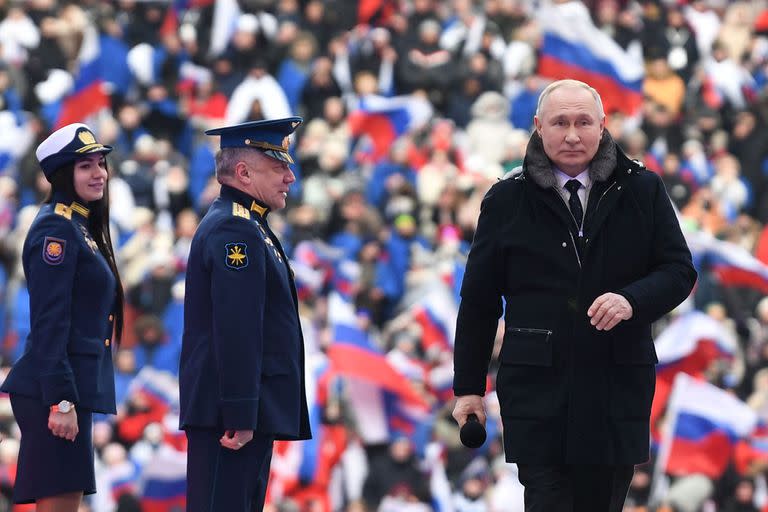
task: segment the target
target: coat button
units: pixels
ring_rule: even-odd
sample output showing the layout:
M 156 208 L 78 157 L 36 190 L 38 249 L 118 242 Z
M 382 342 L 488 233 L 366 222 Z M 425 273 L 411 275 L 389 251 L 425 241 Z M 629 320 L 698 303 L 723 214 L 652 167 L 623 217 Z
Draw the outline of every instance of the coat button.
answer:
M 114 318 L 114 317 L 111 313 L 108 318 L 108 321 L 112 322 Z
M 566 242 L 562 242 L 562 247 L 565 247 L 563 248 L 567 247 L 567 243 Z
M 621 190 L 622 186 L 618 186 L 617 189 L 617 190 Z
M 107 338 L 104 343 L 106 347 L 109 347 L 110 345 L 110 340 L 111 339 Z

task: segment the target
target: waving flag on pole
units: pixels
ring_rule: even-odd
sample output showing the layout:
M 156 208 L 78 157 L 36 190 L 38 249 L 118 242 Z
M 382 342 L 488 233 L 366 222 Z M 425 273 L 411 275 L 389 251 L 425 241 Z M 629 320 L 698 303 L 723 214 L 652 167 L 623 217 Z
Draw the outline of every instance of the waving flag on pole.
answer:
M 407 378 L 395 370 L 386 359 L 383 353 L 374 346 L 366 333 L 357 327 L 349 325 L 335 325 L 333 329 L 333 341 L 328 350 L 328 355 L 331 362 L 331 369 L 333 373 L 365 380 L 397 395 L 407 402 L 426 406 L 426 402 L 415 390 Z
M 600 93 L 606 112 L 619 111 L 631 116 L 638 114 L 643 100 L 642 85 L 644 70 L 641 52 L 626 51 L 607 34 L 594 25 L 587 8 L 580 0 L 556 4 L 548 3 L 538 10 L 537 19 L 543 31 L 543 40 L 538 72 L 542 76 L 554 79 L 572 78 L 588 83 Z
M 693 310 L 677 317 L 658 337 L 655 342 L 659 363 L 656 373 L 661 377 L 672 379 L 677 372 L 684 372 L 695 376 L 706 370 L 713 361 L 720 358 L 732 358 L 736 352 L 737 341 L 732 333 L 720 322 L 700 311 Z
M 455 335 L 455 325 L 458 308 L 450 288 L 445 284 L 441 282 L 433 285 L 427 291 L 416 303 L 412 308 L 413 317 L 422 329 L 422 346 L 426 352 L 434 347 L 451 352 Z
M 737 341 L 732 333 L 720 322 L 702 312 L 694 310 L 679 316 L 659 335 L 655 342 L 659 363 L 657 368 L 656 391 L 652 405 L 650 421 L 654 439 L 658 440 L 658 420 L 662 417 L 667 404 L 675 376 L 679 373 L 685 373 L 692 376 L 700 376 L 717 360 L 723 358 L 731 358 L 736 354 Z
M 677 476 L 682 476 L 700 473 L 716 480 L 722 475 L 731 459 L 737 442 L 754 431 L 758 423 L 757 413 L 739 399 L 709 383 L 697 380 L 681 372 L 675 379 L 669 409 L 670 425 L 661 444 L 658 464 L 661 472 Z
M 73 123 L 82 121 L 101 110 L 110 106 L 110 99 L 101 72 L 102 63 L 100 57 L 100 45 L 98 32 L 94 26 L 88 24 L 84 29 L 82 42 L 77 59 L 78 70 L 75 74 L 74 88 L 62 101 L 61 108 L 54 129 Z
M 355 108 L 351 109 L 348 119 L 349 128 L 353 136 L 368 135 L 372 145 L 372 157 L 374 161 L 378 161 L 387 155 L 392 144 L 399 136 L 423 126 L 431 119 L 433 112 L 431 104 L 428 99 L 415 95 L 406 95 L 391 97 L 387 97 L 376 95 L 367 95 L 360 98 Z
M 763 465 L 768 461 L 768 424 L 760 420 L 758 425 L 748 438 L 740 440 L 736 446 L 734 456 L 734 464 L 736 469 L 740 474 L 744 475 L 748 474 L 752 465 L 756 463 Z
M 142 511 L 147 512 L 172 512 L 176 510 L 184 510 L 186 506 L 186 463 L 187 453 L 176 450 L 168 445 L 161 445 L 145 466 L 142 477 L 143 487 L 141 498 Z
M 414 434 L 418 425 L 428 412 L 429 404 L 416 390 L 406 376 L 397 370 L 370 338 L 367 333 L 356 325 L 356 317 L 353 306 L 336 292 L 329 295 L 328 308 L 328 320 L 333 329 L 333 340 L 327 352 L 330 363 L 330 374 L 347 378 L 351 382 L 347 390 L 347 396 L 355 412 L 361 437 L 367 442 L 382 442 L 388 439 L 395 430 Z
M 734 286 L 748 287 L 768 295 L 768 266 L 756 258 L 746 249 L 735 243 L 719 240 L 707 233 L 700 231 L 687 231 L 685 236 L 697 267 L 709 268 L 717 278 L 720 284 L 727 287 Z

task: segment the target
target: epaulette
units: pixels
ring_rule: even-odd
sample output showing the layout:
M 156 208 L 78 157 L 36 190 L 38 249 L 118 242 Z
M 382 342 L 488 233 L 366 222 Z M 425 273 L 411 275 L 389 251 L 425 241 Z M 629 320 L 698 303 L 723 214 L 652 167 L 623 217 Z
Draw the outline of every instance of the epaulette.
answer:
M 251 216 L 249 211 L 243 206 L 236 202 L 232 202 L 232 215 L 235 216 L 244 218 L 250 220 Z
M 62 203 L 56 203 L 54 210 L 54 213 L 62 216 L 71 221 L 72 212 L 70 208 L 66 205 Z

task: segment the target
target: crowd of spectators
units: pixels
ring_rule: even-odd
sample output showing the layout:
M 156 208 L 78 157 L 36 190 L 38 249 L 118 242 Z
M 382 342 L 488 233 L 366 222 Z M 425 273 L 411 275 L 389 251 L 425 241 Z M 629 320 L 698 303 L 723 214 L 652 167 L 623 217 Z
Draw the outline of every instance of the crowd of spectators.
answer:
M 184 453 L 183 436 L 178 435 L 172 390 L 159 399 L 145 385 L 159 374 L 176 376 L 182 333 L 185 263 L 194 230 L 219 190 L 214 175 L 215 138 L 203 136 L 204 129 L 245 121 L 299 115 L 305 119 L 293 142 L 297 178 L 286 209 L 268 217 L 293 261 L 298 281 L 310 373 L 326 364 L 326 349 L 333 341 L 329 323 L 335 293 L 352 300 L 359 322 L 389 361 L 430 404 L 429 419 L 413 433 L 372 431 L 361 408 L 367 383 L 344 377 L 328 390 L 316 436 L 322 438 L 322 459 L 310 479 L 298 477 L 290 446 L 277 446 L 268 511 L 368 511 L 516 512 L 524 509 L 515 466 L 504 462 L 497 425 L 491 417 L 488 443 L 476 452 L 461 447 L 451 412 L 451 346 L 428 343 L 414 311 L 437 305 L 443 318 L 455 313 L 463 266 L 486 190 L 499 178 L 522 163 L 539 93 L 550 80 L 537 74 L 541 31 L 536 20 L 539 2 L 532 0 L 386 0 L 353 2 L 338 0 L 102 1 L 0 0 L 0 351 L 3 375 L 21 352 L 29 330 L 28 299 L 19 257 L 24 235 L 48 189 L 33 150 L 54 128 L 84 60 L 83 45 L 97 35 L 101 86 L 109 105 L 87 117 L 99 140 L 116 148 L 109 157 L 112 230 L 127 300 L 125 337 L 115 353 L 119 407 L 116 417 L 98 417 L 94 435 L 100 491 L 83 504 L 83 511 L 141 510 L 143 469 L 169 460 L 167 448 Z M 685 0 L 585 0 L 595 24 L 629 53 L 641 51 L 646 65 L 641 113 L 608 112 L 607 128 L 627 152 L 661 176 L 688 233 L 704 233 L 740 246 L 768 266 L 768 8 L 765 1 Z M 768 280 L 755 286 L 726 286 L 699 260 L 700 284 L 682 309 L 700 309 L 719 321 L 740 340 L 737 357 L 715 363 L 705 377 L 755 406 L 768 421 L 763 401 L 768 354 Z M 654 474 L 652 463 L 638 468 L 625 511 L 757 511 L 768 505 L 767 457 L 741 473 L 733 465 L 718 481 L 695 475 L 676 480 L 658 503 L 649 503 Z M 427 100 L 433 114 L 377 154 L 374 141 L 351 125 L 360 97 L 371 95 Z M 0 510 L 8 510 L 19 436 L 7 398 L 0 399 Z M 494 410 L 492 366 L 487 405 Z

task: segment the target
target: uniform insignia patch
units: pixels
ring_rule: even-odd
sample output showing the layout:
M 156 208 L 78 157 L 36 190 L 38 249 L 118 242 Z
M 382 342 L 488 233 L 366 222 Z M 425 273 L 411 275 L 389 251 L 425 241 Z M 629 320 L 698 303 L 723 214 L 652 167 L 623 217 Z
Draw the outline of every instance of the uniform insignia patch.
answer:
M 63 260 L 65 252 L 66 241 L 58 238 L 50 237 L 45 237 L 43 247 L 43 260 L 50 265 L 59 265 Z
M 238 203 L 233 203 L 233 208 L 232 212 L 233 216 L 241 217 L 249 220 L 251 216 L 249 211 L 245 207 Z
M 242 243 L 229 243 L 225 245 L 226 253 L 226 258 L 225 262 L 227 267 L 237 270 L 243 269 L 248 266 L 249 262 L 247 254 L 247 244 L 240 242 Z
M 254 201 L 252 201 L 252 203 L 250 207 L 250 211 L 254 211 L 256 212 L 258 216 L 263 217 L 267 209 Z

